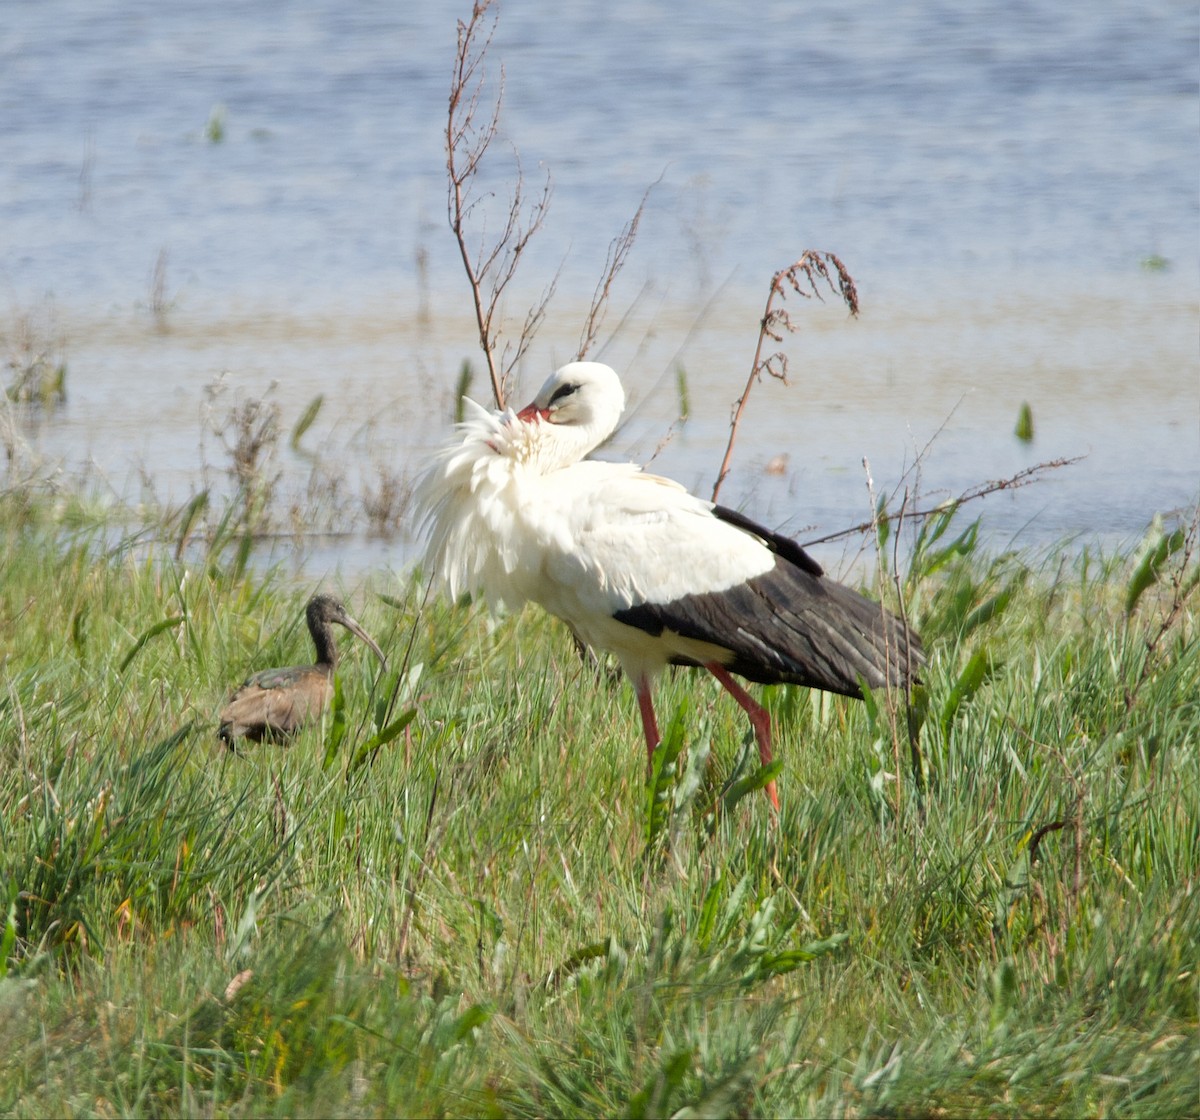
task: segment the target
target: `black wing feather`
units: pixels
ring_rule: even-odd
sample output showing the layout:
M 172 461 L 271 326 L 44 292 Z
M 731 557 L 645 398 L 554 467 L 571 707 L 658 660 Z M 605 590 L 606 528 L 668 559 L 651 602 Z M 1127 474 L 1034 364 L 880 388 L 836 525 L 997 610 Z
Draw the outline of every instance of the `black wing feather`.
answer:
M 860 594 L 823 576 L 822 568 L 794 541 L 765 529 L 737 513 L 717 506 L 713 512 L 722 520 L 762 539 L 777 556 L 773 569 L 725 591 L 684 596 L 669 603 L 643 603 L 614 613 L 616 619 L 656 636 L 665 630 L 722 647 L 731 654 L 725 667 L 753 682 L 798 684 L 851 696 L 860 696 L 862 680 L 872 687 L 910 685 L 924 659 L 919 639 L 899 618 Z
M 794 540 L 758 524 L 745 515 L 728 507 L 714 505 L 712 511 L 716 518 L 761 539 L 769 549 L 782 557 L 790 563 L 816 576 L 823 576 L 823 570 L 819 563 L 805 552 L 803 548 Z

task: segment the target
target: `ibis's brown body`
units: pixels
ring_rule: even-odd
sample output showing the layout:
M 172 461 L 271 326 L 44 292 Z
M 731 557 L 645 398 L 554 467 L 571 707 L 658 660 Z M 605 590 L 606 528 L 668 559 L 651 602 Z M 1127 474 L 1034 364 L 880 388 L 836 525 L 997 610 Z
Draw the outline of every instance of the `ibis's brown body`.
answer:
M 288 738 L 304 725 L 319 718 L 333 695 L 333 675 L 337 664 L 338 652 L 332 629 L 333 622 L 343 626 L 368 645 L 386 666 L 386 660 L 379 646 L 346 611 L 342 603 L 329 595 L 317 595 L 307 605 L 306 617 L 317 655 L 314 665 L 267 669 L 253 675 L 233 693 L 220 715 L 219 737 L 232 748 L 236 740 L 243 738 L 254 741 Z

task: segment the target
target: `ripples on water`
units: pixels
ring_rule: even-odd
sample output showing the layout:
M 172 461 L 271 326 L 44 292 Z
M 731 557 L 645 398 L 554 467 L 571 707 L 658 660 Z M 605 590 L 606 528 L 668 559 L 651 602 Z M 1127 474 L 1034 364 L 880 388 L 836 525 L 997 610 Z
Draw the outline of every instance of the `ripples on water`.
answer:
M 759 388 L 724 498 L 804 536 L 858 521 L 866 508 L 863 456 L 882 487 L 937 433 L 922 469 L 921 488 L 942 497 L 1048 458 L 1085 453 L 1087 460 L 1018 495 L 992 498 L 983 506 L 994 541 L 1037 543 L 1072 533 L 1126 538 L 1156 510 L 1194 503 L 1200 483 L 1200 362 L 1197 357 L 1197 13 L 1193 4 L 920 4 L 814 5 L 699 2 L 686 6 L 620 0 L 606 6 L 564 2 L 550 19 L 521 5 L 504 6 L 491 55 L 506 71 L 504 127 L 532 184 L 549 169 L 555 192 L 548 223 L 525 264 L 511 303 L 518 316 L 564 261 L 557 310 L 525 364 L 526 390 L 574 350 L 582 315 L 610 240 L 656 182 L 617 303 L 635 310 L 604 356 L 621 370 L 640 406 L 614 446 L 616 453 L 651 456 L 675 414 L 675 364 L 687 368 L 693 415 L 656 458 L 655 467 L 707 492 L 723 447 L 729 404 L 741 389 L 769 276 L 809 246 L 837 251 L 859 281 L 865 314 L 851 323 L 836 309 L 795 308 L 804 332 L 789 344 L 794 385 Z M 465 287 L 445 222 L 442 134 L 455 22 L 443 5 L 11 3 L 0 31 L 0 280 L 7 302 L 0 328 L 10 346 L 22 313 L 61 344 L 69 363 L 67 408 L 25 431 L 35 448 L 75 469 L 89 460 L 124 493 L 142 470 L 177 501 L 202 481 L 204 389 L 224 373 L 225 398 L 271 393 L 288 427 L 319 391 L 329 402 L 307 441 L 350 478 L 346 517 L 377 469 L 406 474 L 446 428 L 454 374 L 474 347 Z M 356 541 L 329 554 L 355 567 L 404 556 L 400 545 L 372 551 Z M 302 502 L 312 462 L 282 453 L 283 486 Z M 166 334 L 146 310 L 158 259 L 165 264 Z M 1022 399 L 1033 405 L 1037 438 L 1027 446 L 1011 436 Z M 497 147 L 497 188 L 507 183 L 506 150 Z M 205 138 L 215 113 L 224 131 L 220 144 Z M 784 474 L 764 473 L 785 454 Z

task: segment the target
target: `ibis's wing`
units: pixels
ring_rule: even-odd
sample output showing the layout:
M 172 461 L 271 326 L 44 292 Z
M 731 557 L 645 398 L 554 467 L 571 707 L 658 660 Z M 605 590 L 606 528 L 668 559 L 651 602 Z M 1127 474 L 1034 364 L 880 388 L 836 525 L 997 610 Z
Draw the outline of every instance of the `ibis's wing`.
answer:
M 256 675 L 236 691 L 220 714 L 220 736 L 228 740 L 244 737 L 257 740 L 266 737 L 286 737 L 322 712 L 332 690 L 331 681 L 322 673 L 309 670 L 268 670 Z

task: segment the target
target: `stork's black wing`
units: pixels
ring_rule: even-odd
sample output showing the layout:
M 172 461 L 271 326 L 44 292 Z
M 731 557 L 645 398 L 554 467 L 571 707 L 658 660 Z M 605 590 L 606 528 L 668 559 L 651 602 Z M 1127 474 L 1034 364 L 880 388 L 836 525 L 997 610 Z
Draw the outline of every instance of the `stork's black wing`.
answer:
M 656 635 L 666 630 L 724 648 L 730 654 L 725 667 L 751 681 L 762 683 L 792 683 L 859 697 L 863 680 L 871 687 L 909 685 L 924 660 L 919 638 L 898 618 L 876 602 L 824 576 L 819 564 L 793 541 L 723 507 L 715 507 L 714 516 L 762 539 L 776 556 L 776 563 L 766 572 L 725 590 L 684 596 L 668 603 L 644 603 L 615 612 L 615 619 Z

